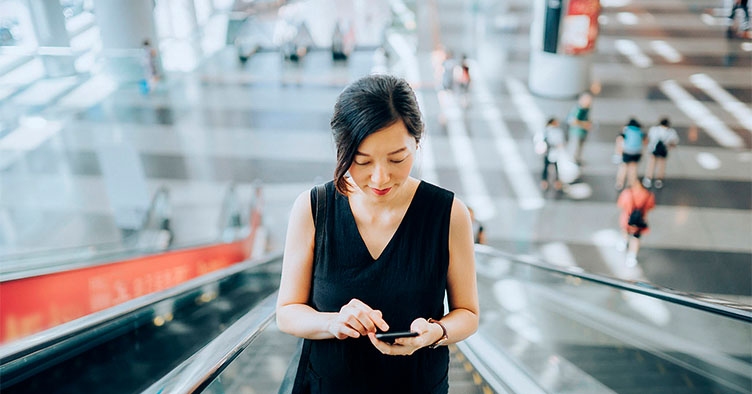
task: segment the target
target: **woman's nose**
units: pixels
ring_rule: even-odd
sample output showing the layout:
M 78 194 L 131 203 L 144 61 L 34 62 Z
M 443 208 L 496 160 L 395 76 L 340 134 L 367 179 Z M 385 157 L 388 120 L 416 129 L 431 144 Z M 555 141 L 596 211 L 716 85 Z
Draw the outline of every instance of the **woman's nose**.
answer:
M 371 180 L 375 185 L 380 186 L 386 183 L 389 177 L 388 170 L 385 165 L 377 164 L 374 168 L 373 172 L 371 176 Z

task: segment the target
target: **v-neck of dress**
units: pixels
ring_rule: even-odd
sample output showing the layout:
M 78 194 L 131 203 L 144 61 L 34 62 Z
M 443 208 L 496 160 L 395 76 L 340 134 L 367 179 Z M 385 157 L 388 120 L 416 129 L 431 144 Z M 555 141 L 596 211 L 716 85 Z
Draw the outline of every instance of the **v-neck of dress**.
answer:
M 408 216 L 413 208 L 414 203 L 419 192 L 424 182 L 420 181 L 412 197 L 407 209 L 402 217 L 398 226 L 392 234 L 389 240 L 376 258 L 371 253 L 365 241 L 352 211 L 352 208 L 349 202 L 349 198 L 346 199 L 350 220 L 356 231 L 361 246 L 373 262 L 379 261 L 388 251 L 401 231 Z

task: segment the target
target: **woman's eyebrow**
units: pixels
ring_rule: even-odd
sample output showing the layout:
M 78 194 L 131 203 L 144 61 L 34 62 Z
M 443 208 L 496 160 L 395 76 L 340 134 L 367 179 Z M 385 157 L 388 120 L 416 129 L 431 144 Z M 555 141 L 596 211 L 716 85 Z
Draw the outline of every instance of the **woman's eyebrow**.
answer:
M 388 156 L 403 152 L 403 151 L 407 150 L 407 147 L 403 147 L 401 148 L 396 150 L 392 152 L 387 153 Z M 370 158 L 370 155 L 359 151 L 356 151 L 355 155 L 358 156 L 369 156 Z

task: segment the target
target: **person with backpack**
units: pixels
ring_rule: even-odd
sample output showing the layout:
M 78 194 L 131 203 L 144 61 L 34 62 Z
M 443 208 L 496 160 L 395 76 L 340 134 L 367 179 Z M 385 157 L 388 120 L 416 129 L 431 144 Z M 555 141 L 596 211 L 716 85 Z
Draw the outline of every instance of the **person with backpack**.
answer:
M 549 167 L 553 164 L 553 182 L 555 190 L 562 190 L 562 184 L 559 174 L 558 162 L 561 156 L 566 154 L 564 133 L 560 126 L 556 117 L 549 118 L 543 131 L 535 136 L 534 141 L 536 152 L 543 157 L 543 168 L 541 176 L 541 187 L 544 191 L 548 189 L 549 183 Z
M 617 246 L 619 250 L 626 250 L 626 265 L 631 268 L 637 264 L 637 256 L 640 246 L 640 238 L 647 233 L 649 229 L 647 221 L 647 213 L 655 207 L 655 196 L 638 181 L 633 181 L 630 186 L 621 192 L 617 201 L 617 205 L 621 210 L 619 221 L 624 239 Z
M 677 133 L 670 125 L 669 119 L 664 117 L 660 121 L 658 125 L 651 127 L 648 133 L 648 152 L 652 152 L 648 159 L 646 170 L 643 180 L 643 184 L 646 188 L 650 188 L 653 184 L 653 179 L 655 179 L 654 187 L 660 190 L 663 186 L 663 181 L 665 173 L 665 168 L 667 156 L 669 151 L 678 145 L 679 141 L 679 137 Z
M 625 177 L 629 185 L 637 180 L 637 168 L 642 155 L 643 148 L 647 142 L 646 134 L 642 130 L 641 125 L 634 117 L 630 119 L 616 140 L 616 153 L 622 155 L 622 161 L 619 165 L 616 181 L 615 188 L 619 190 L 623 189 L 625 182 Z

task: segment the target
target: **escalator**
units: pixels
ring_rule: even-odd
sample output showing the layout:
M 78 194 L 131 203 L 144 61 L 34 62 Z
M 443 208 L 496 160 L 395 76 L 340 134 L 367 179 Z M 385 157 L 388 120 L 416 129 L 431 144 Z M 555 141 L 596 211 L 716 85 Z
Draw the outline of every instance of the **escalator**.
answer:
M 661 288 L 645 283 L 626 281 L 585 273 L 575 269 L 556 267 L 524 256 L 513 256 L 479 245 L 476 249 L 482 322 L 477 333 L 452 348 L 452 369 L 450 373 L 450 393 L 480 392 L 485 393 L 750 393 L 752 388 L 752 310 L 749 306 Z M 273 303 L 271 298 L 267 305 L 255 310 L 254 322 L 230 328 L 213 343 L 144 392 L 177 393 L 191 392 L 214 393 L 275 393 L 285 380 L 284 373 L 297 344 L 273 325 Z
M 156 192 L 141 228 L 131 233 L 121 242 L 3 255 L 0 272 L 0 391 L 24 393 L 137 392 L 152 383 L 194 353 L 278 287 L 280 256 L 245 261 L 251 256 L 264 252 L 264 230 L 261 225 L 260 187 L 256 184 L 241 201 L 234 186 L 230 185 L 224 193 L 215 235 L 208 239 L 184 238 L 172 244 L 172 236 L 164 237 L 170 221 L 167 188 L 161 188 Z
M 749 393 L 752 388 L 752 314 L 749 307 L 658 288 L 644 283 L 628 282 L 553 266 L 521 256 L 511 256 L 489 248 L 479 247 L 476 251 L 481 309 L 481 323 L 477 334 L 451 348 L 450 393 Z M 282 256 L 274 255 L 225 268 L 140 300 L 140 305 L 129 305 L 97 325 L 47 346 L 40 346 L 13 360 L 4 356 L 0 368 L 0 388 L 3 393 L 51 392 L 62 393 L 98 392 L 115 393 L 276 393 L 285 380 L 285 374 L 299 341 L 278 331 L 274 324 L 274 307 Z
M 114 316 L 69 337 L 61 338 L 39 349 L 3 356 L 1 370 L 0 388 L 3 393 L 129 393 L 140 392 L 207 344 L 227 327 L 234 323 L 277 289 L 281 265 L 281 257 L 277 255 L 258 260 L 244 262 L 175 287 L 114 308 Z

